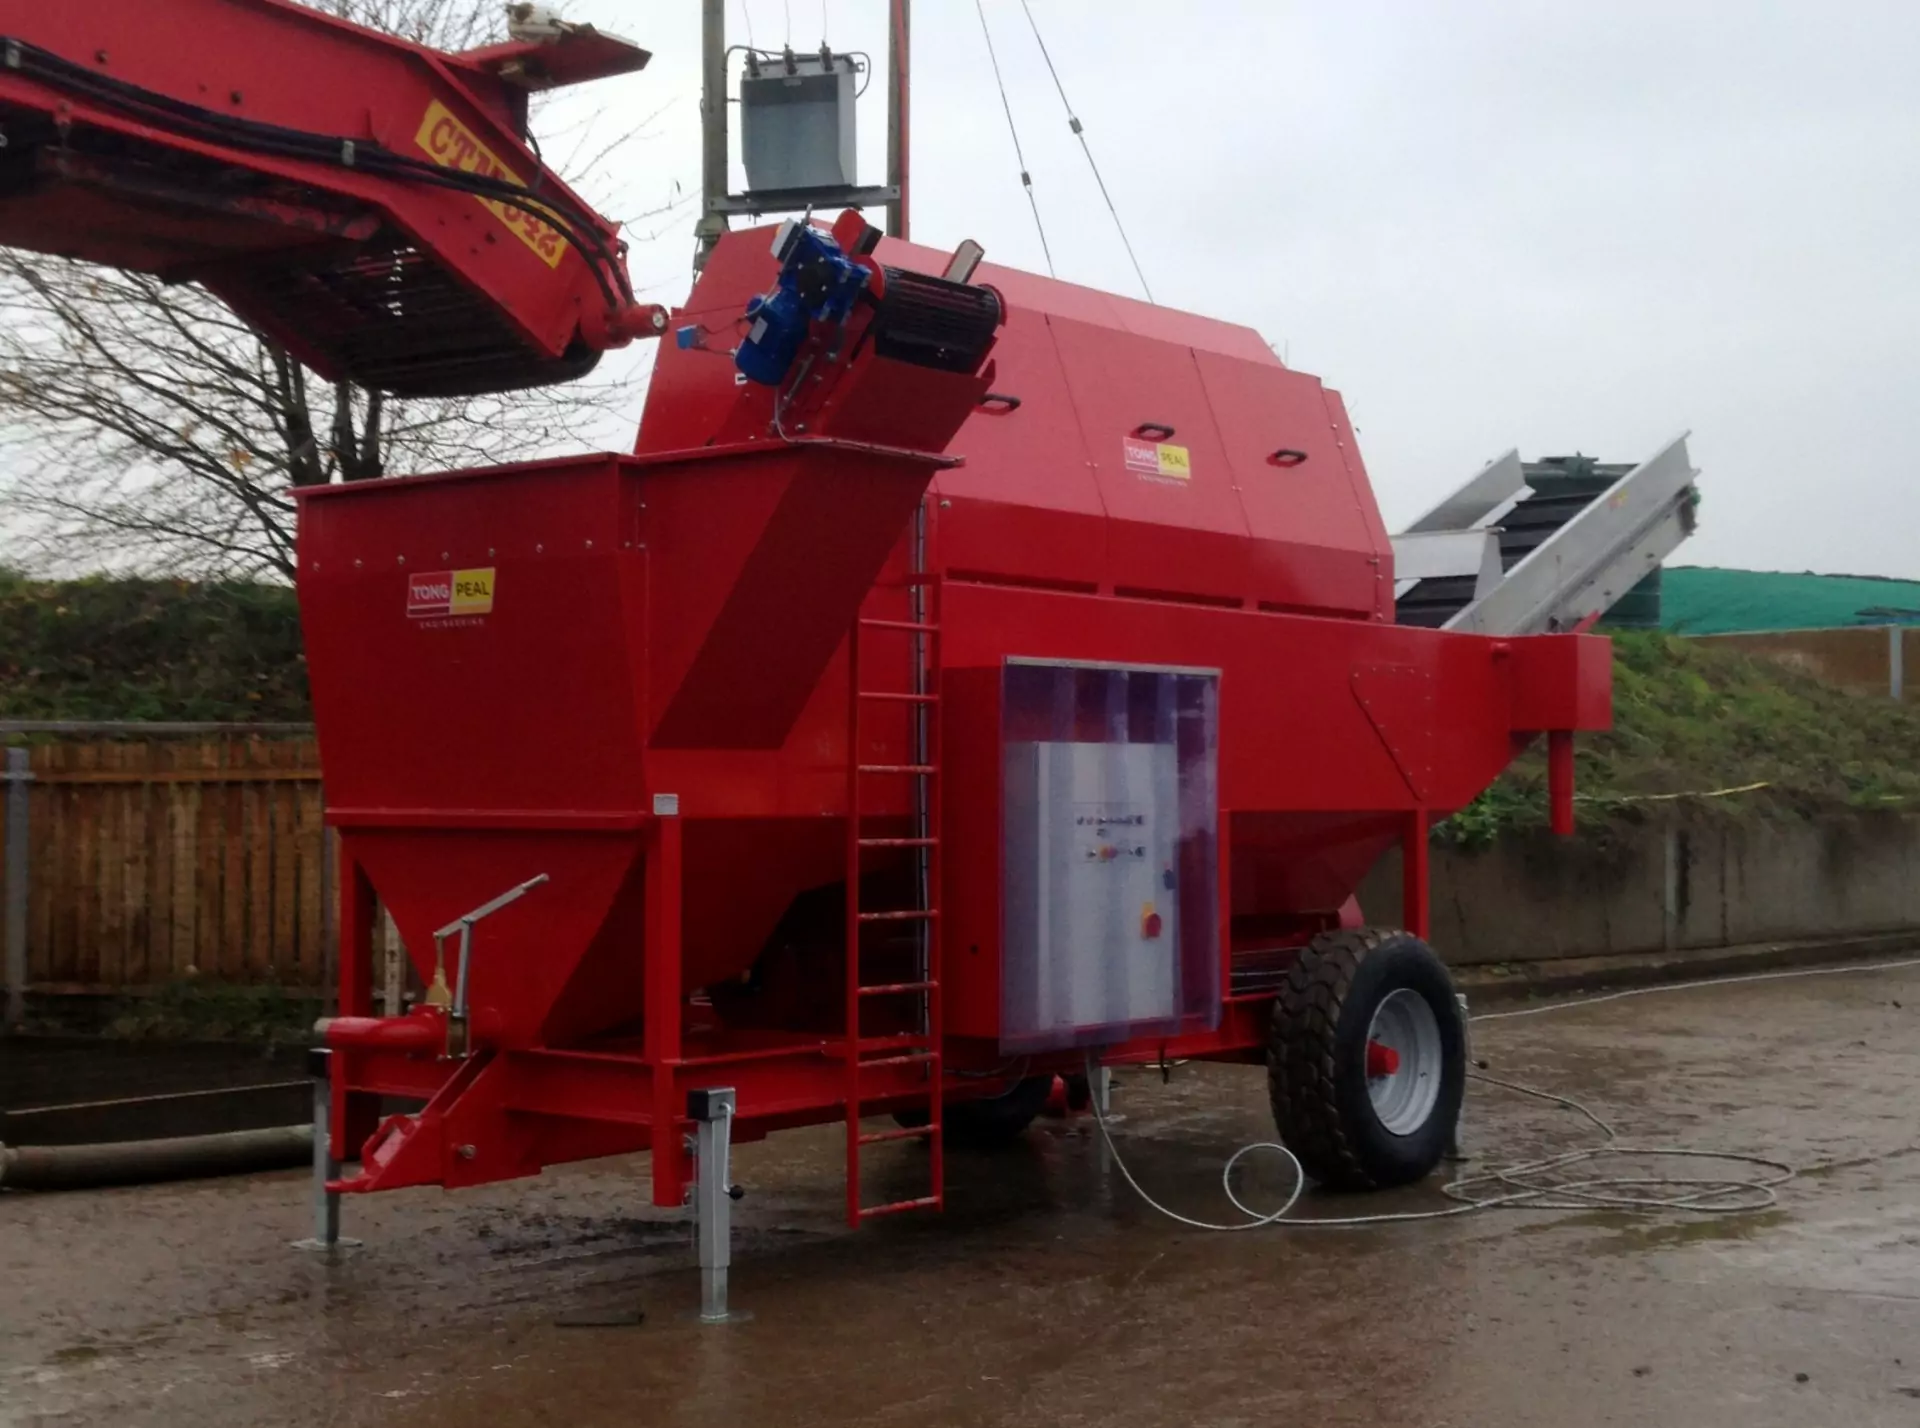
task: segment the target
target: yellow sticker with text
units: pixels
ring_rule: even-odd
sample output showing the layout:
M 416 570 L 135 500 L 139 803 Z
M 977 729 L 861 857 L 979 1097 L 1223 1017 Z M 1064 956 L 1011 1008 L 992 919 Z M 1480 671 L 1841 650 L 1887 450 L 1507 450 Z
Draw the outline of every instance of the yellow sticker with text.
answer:
M 430 102 L 417 134 L 416 143 L 436 164 L 525 188 L 525 182 L 492 152 L 437 99 Z M 477 195 L 475 199 L 489 210 L 551 268 L 557 267 L 562 257 L 564 240 L 558 231 L 539 217 L 509 203 Z
M 493 567 L 452 571 L 449 614 L 482 614 L 490 612 L 493 606 L 495 571 Z
M 1162 442 L 1150 442 L 1129 436 L 1123 440 L 1123 461 L 1126 469 L 1146 477 L 1188 481 L 1192 478 L 1189 448 Z

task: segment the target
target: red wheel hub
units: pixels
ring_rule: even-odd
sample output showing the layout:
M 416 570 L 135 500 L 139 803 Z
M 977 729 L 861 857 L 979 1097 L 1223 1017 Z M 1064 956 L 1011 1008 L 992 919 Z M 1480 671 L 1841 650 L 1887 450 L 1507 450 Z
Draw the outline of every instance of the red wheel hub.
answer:
M 1366 1075 L 1370 1080 L 1395 1075 L 1400 1069 L 1400 1054 L 1393 1048 L 1375 1040 L 1368 1043 L 1366 1055 Z

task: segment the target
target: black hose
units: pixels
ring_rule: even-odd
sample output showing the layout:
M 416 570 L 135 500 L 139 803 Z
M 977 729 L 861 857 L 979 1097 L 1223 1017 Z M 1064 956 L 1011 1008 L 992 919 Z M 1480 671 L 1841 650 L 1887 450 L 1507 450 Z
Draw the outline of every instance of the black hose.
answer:
M 0 1147 L 0 1190 L 59 1190 L 92 1188 L 254 1172 L 310 1164 L 312 1159 L 312 1128 L 304 1125 L 160 1139 L 60 1146 Z

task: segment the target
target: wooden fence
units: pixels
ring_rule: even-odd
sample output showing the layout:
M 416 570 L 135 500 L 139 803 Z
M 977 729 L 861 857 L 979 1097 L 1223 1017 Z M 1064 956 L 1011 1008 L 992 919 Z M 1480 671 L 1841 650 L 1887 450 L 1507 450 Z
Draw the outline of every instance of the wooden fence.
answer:
M 1779 662 L 1858 693 L 1886 696 L 1906 703 L 1909 687 L 1920 687 L 1920 627 L 1890 625 L 1694 636 L 1701 641 Z
M 328 945 L 337 890 L 327 850 L 317 746 L 310 737 L 195 736 L 174 738 L 59 738 L 29 746 L 26 986 L 36 993 L 132 992 L 190 978 L 319 989 L 328 977 Z M 0 899 L 10 893 L 0 873 Z

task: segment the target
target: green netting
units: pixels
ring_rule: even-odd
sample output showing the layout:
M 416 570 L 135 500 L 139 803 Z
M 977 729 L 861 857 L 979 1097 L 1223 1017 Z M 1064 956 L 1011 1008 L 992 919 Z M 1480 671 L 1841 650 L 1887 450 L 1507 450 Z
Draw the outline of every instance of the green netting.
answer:
M 1663 628 L 1684 634 L 1714 634 L 1920 623 L 1920 583 L 1872 577 L 1745 571 L 1715 567 L 1666 567 L 1661 594 Z

